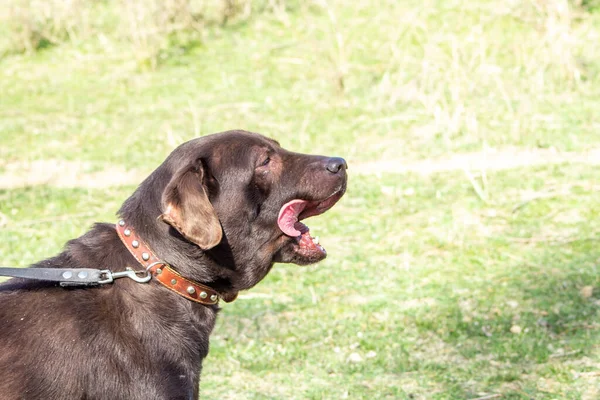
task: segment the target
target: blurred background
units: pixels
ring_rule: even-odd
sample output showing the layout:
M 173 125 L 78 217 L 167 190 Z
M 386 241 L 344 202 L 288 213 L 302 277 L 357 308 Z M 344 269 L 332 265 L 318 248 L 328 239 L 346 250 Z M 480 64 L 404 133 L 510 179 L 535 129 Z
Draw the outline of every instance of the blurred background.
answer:
M 118 206 L 176 145 L 194 137 L 235 128 L 261 132 L 294 151 L 343 156 L 349 163 L 350 188 L 336 208 L 310 222 L 312 234 L 319 235 L 330 256 L 316 267 L 277 265 L 262 283 L 223 308 L 202 373 L 201 397 L 228 399 L 600 399 L 600 274 L 600 2 L 595 0 L 402 0 L 379 1 L 305 0 L 4 0 L 0 9 L 0 265 L 21 267 L 59 252 L 65 241 L 83 233 L 95 221 L 114 221 Z

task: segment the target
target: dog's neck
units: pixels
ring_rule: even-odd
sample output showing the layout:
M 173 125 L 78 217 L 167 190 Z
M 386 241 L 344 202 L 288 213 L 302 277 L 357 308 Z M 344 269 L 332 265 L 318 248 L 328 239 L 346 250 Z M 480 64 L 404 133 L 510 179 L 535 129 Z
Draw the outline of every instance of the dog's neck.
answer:
M 216 291 L 211 287 L 189 279 L 181 275 L 168 264 L 159 258 L 126 220 L 122 219 L 114 226 L 123 245 L 143 268 L 145 272 L 161 284 L 170 290 L 191 301 L 206 305 L 212 305 L 217 304 L 220 298 L 228 302 L 234 301 L 238 293 L 220 293 Z
M 214 288 L 218 293 L 231 294 L 251 288 L 264 278 L 273 266 L 272 260 L 262 260 L 255 257 L 253 251 L 244 252 L 250 255 L 247 260 L 241 261 L 235 259 L 225 229 L 221 242 L 215 247 L 207 251 L 202 250 L 199 246 L 183 237 L 177 230 L 161 220 L 162 208 L 161 196 L 162 190 L 170 179 L 170 175 L 160 167 L 154 173 L 150 175 L 124 203 L 119 211 L 119 216 L 130 224 L 156 254 L 160 258 L 170 265 L 183 276 Z
M 216 259 L 212 257 L 215 252 L 206 252 L 196 245 L 185 238 L 169 225 L 159 219 L 162 212 L 161 207 L 160 191 L 152 190 L 143 190 L 145 186 L 163 187 L 152 174 L 128 200 L 125 201 L 119 212 L 120 217 L 125 220 L 148 245 L 159 258 L 174 268 L 178 273 L 190 279 L 211 287 L 220 293 L 238 292 L 234 285 L 236 269 L 232 259 Z M 142 192 L 154 197 L 141 198 Z M 219 246 L 226 246 L 226 237 L 223 241 Z

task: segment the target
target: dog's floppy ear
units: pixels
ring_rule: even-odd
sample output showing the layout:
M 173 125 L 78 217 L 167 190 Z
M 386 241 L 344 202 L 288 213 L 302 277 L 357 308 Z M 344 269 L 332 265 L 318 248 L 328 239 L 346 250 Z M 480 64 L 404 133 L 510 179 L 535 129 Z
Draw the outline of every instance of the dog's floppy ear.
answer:
M 203 183 L 206 171 L 201 159 L 197 159 L 194 163 L 186 166 L 177 171 L 168 184 L 162 195 L 163 213 L 160 217 L 163 221 L 169 224 L 187 239 L 195 243 L 204 250 L 212 248 L 222 240 L 222 229 L 217 215 L 208 197 L 206 185 Z

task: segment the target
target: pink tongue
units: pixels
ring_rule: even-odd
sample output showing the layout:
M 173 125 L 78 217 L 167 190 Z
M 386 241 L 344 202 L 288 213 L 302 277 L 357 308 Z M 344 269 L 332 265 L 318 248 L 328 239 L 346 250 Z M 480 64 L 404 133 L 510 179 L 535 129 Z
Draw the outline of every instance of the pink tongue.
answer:
M 285 204 L 280 210 L 277 222 L 279 227 L 283 232 L 285 234 L 292 237 L 299 237 L 303 232 L 307 232 L 308 228 L 303 224 L 298 221 L 298 216 L 305 208 L 308 202 L 304 200 L 293 200 Z

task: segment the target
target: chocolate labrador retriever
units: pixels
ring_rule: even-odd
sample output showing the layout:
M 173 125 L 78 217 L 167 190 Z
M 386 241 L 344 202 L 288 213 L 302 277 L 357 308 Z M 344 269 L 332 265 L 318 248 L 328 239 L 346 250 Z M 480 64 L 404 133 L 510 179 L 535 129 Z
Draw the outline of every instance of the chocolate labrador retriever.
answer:
M 346 191 L 346 164 L 343 159 L 294 153 L 282 149 L 277 142 L 255 133 L 240 131 L 229 131 L 192 140 L 178 147 L 138 188 L 119 210 L 121 219 L 117 225 L 98 223 L 82 236 L 68 242 L 63 253 L 31 266 L 35 268 L 84 268 L 105 270 L 101 284 L 83 287 L 63 287 L 57 283 L 14 278 L 0 286 L 0 399 L 129 399 L 198 399 L 202 361 L 208 353 L 209 337 L 217 316 L 219 298 L 231 302 L 239 291 L 251 288 L 264 278 L 275 262 L 304 265 L 318 262 L 326 257 L 325 249 L 310 235 L 309 228 L 299 221 L 328 211 Z M 63 272 L 66 281 L 71 274 Z

